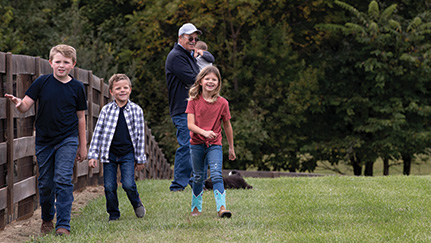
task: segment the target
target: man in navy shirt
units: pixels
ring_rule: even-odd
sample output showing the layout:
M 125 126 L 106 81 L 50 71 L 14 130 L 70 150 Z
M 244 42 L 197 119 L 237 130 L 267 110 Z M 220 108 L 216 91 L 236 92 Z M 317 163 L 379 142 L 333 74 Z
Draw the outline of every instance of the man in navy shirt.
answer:
M 182 191 L 187 185 L 192 183 L 192 166 L 190 154 L 190 132 L 187 125 L 187 115 L 185 112 L 187 106 L 188 88 L 194 83 L 196 75 L 200 72 L 193 54 L 196 42 L 198 41 L 198 35 L 203 33 L 190 23 L 185 23 L 179 30 L 178 37 L 178 41 L 167 57 L 165 67 L 165 73 L 168 90 L 170 115 L 177 130 L 176 134 L 179 147 L 176 151 L 174 169 L 174 179 L 170 186 L 170 191 Z

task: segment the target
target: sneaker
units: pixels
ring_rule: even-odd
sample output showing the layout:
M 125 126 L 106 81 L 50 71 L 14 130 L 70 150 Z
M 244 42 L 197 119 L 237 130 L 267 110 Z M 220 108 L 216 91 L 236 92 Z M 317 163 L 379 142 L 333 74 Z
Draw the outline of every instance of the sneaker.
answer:
M 52 222 L 53 221 L 43 221 L 43 222 L 40 229 L 41 233 L 46 234 L 47 234 L 54 230 L 54 226 Z
M 66 236 L 70 235 L 70 231 L 64 228 L 58 228 L 56 231 L 56 235 L 59 236 L 66 235 Z
M 142 205 L 134 209 L 135 213 L 135 215 L 139 218 L 141 218 L 145 216 L 146 212 L 146 210 L 144 206 Z

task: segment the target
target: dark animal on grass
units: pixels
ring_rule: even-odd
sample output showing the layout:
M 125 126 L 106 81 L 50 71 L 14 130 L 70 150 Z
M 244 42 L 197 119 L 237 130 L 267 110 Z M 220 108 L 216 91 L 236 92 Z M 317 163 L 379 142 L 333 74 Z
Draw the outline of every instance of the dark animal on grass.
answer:
M 224 188 L 227 189 L 252 189 L 253 187 L 247 183 L 241 175 L 240 172 L 234 170 L 234 171 L 229 172 L 229 176 L 225 177 L 223 177 Z M 205 182 L 204 189 L 208 190 L 212 190 L 213 188 L 213 184 L 210 177 Z

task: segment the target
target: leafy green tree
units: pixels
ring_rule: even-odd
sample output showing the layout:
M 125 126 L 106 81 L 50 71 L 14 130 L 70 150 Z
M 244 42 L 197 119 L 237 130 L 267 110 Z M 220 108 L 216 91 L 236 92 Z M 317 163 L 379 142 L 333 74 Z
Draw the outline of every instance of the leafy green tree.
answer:
M 348 80 L 349 83 L 357 83 L 356 88 L 351 90 L 351 94 L 342 98 L 344 105 L 338 106 L 344 114 L 339 119 L 351 130 L 350 134 L 357 142 L 345 157 L 350 159 L 351 163 L 359 162 L 366 165 L 365 175 L 372 175 L 372 165 L 378 156 L 396 158 L 405 153 L 411 157 L 416 153 L 421 153 L 430 142 L 423 136 L 416 136 L 420 134 L 429 134 L 428 119 L 431 114 L 427 112 L 430 102 L 423 98 L 429 95 L 425 87 L 429 87 L 429 82 L 420 76 L 429 71 L 423 60 L 429 47 L 424 40 L 429 32 L 430 25 L 421 21 L 419 17 L 409 21 L 395 14 L 396 4 L 392 5 L 381 11 L 376 1 L 371 1 L 366 13 L 361 12 L 347 3 L 336 1 L 334 2 L 352 14 L 352 20 L 343 25 L 337 24 L 326 24 L 317 26 L 330 32 L 341 31 L 352 43 L 344 43 L 346 52 L 340 53 L 352 59 L 348 66 L 357 70 L 347 72 L 349 76 L 344 76 L 342 80 Z M 419 106 L 421 111 L 409 109 L 413 104 Z

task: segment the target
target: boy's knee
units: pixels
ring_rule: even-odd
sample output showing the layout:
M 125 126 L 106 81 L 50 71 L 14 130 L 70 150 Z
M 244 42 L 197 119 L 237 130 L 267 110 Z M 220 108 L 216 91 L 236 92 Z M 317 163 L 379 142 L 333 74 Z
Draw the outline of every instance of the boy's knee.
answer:
M 136 186 L 136 184 L 134 183 L 124 183 L 123 182 L 122 187 L 125 191 L 131 191 L 135 190 Z
M 104 185 L 105 191 L 110 192 L 115 191 L 117 190 L 117 186 L 116 183 L 105 183 Z

